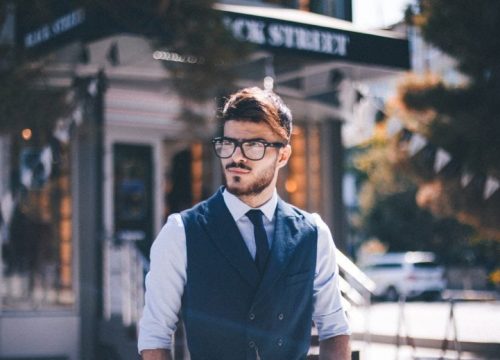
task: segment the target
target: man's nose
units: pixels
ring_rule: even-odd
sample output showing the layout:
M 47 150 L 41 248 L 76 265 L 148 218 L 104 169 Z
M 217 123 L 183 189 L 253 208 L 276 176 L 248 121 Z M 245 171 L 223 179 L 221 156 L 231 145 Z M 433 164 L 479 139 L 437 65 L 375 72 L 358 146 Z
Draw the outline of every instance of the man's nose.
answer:
M 233 161 L 238 162 L 239 162 L 247 160 L 242 151 L 241 145 L 237 145 L 234 152 L 232 156 Z

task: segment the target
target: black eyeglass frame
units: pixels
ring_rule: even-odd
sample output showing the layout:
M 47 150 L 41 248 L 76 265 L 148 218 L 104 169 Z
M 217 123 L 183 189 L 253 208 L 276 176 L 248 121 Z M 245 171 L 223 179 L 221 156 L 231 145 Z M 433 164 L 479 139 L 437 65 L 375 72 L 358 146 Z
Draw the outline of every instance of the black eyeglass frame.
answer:
M 261 160 L 265 157 L 266 151 L 268 147 L 277 148 L 284 148 L 287 144 L 280 142 L 268 142 L 262 139 L 250 139 L 241 141 L 236 139 L 225 137 L 216 137 L 211 140 L 213 147 L 216 156 L 222 159 L 226 159 L 231 157 L 234 153 L 238 147 L 239 147 L 244 157 L 250 160 L 255 161 Z M 261 143 L 264 147 L 263 155 L 259 158 L 252 158 L 247 156 L 243 147 L 244 143 L 256 142 Z M 233 151 L 229 155 L 225 156 L 221 156 L 217 151 L 216 147 L 217 143 L 221 142 L 223 141 L 228 141 L 233 143 L 234 145 Z

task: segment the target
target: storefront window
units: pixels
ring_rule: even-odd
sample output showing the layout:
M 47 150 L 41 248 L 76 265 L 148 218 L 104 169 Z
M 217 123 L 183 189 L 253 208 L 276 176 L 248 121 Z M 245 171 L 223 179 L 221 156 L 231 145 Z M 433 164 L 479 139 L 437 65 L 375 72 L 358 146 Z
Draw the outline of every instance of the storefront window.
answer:
M 308 125 L 295 125 L 291 142 L 293 152 L 288 164 L 288 170 L 285 185 L 289 200 L 292 204 L 306 209 L 312 212 L 322 212 L 323 198 L 321 188 L 321 151 L 320 146 L 321 142 L 319 125 L 314 124 Z
M 15 310 L 44 310 L 70 308 L 74 305 L 73 262 L 73 237 L 70 145 L 53 137 L 36 138 L 35 130 L 24 129 L 21 134 L 0 136 L 0 216 L 0 241 L 1 245 L 0 270 L 0 302 L 2 311 Z

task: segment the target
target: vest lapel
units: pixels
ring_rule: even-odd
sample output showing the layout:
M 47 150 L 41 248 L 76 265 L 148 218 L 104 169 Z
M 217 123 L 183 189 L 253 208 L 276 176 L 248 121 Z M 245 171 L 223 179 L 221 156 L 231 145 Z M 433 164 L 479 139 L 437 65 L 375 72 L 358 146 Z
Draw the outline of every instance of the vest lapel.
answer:
M 292 256 L 295 249 L 300 240 L 296 223 L 298 216 L 290 205 L 279 199 L 276 212 L 275 234 L 268 262 L 264 276 L 256 294 L 255 302 L 257 302 L 272 288 L 274 284 L 279 278 L 285 269 Z
M 256 266 L 247 248 L 236 224 L 223 200 L 222 192 L 220 189 L 212 198 L 208 200 L 206 216 L 200 215 L 199 221 L 206 230 L 210 238 L 226 259 L 240 274 L 249 284 L 255 288 L 258 286 L 260 277 Z

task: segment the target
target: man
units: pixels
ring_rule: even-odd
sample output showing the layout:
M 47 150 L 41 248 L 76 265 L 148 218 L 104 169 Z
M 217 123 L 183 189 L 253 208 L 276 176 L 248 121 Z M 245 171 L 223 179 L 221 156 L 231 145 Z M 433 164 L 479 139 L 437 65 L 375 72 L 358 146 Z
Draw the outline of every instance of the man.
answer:
M 290 111 L 276 94 L 256 88 L 242 89 L 230 97 L 222 112 L 223 136 L 212 140 L 216 155 L 221 159 L 226 185 L 209 199 L 182 213 L 171 215 L 151 248 L 151 268 L 146 280 L 146 303 L 139 331 L 139 350 L 144 360 L 171 359 L 172 336 L 181 311 L 185 325 L 189 350 L 193 360 L 230 360 L 249 359 L 282 360 L 305 359 L 309 348 L 312 319 L 317 326 L 320 340 L 320 359 L 350 360 L 349 328 L 341 305 L 334 245 L 329 229 L 317 214 L 311 215 L 280 200 L 275 189 L 279 170 L 285 166 L 291 154 L 290 140 L 292 121 Z

